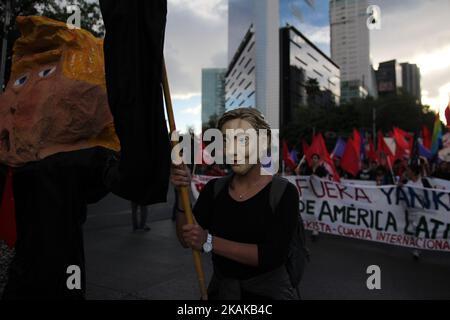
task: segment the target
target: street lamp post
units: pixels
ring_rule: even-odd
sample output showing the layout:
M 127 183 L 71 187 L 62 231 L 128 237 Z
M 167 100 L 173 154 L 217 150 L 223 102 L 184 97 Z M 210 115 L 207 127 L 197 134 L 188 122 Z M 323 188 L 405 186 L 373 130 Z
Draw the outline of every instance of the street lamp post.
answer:
M 376 112 L 376 106 L 373 106 L 373 129 L 372 140 L 374 144 L 375 148 L 378 148 L 377 144 L 376 133 L 377 135 L 376 120 L 377 115 Z
M 8 30 L 10 25 L 11 15 L 11 0 L 6 0 L 6 4 L 4 20 L 3 30 L 2 49 L 0 65 L 0 90 L 3 91 L 4 89 L 5 74 L 7 54 L 7 46 Z

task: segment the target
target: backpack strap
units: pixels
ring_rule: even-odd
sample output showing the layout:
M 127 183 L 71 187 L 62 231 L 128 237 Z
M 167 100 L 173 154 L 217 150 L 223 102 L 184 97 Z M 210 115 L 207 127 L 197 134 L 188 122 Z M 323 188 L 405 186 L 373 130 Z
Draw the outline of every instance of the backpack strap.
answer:
M 275 213 L 277 207 L 284 193 L 289 182 L 288 180 L 282 177 L 278 176 L 273 176 L 272 183 L 270 190 L 270 199 L 269 199 L 272 212 Z

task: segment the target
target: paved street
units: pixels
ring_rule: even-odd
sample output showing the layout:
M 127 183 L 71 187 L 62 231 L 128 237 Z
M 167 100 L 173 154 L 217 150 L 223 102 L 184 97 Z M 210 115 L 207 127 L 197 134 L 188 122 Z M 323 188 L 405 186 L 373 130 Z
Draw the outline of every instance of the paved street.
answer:
M 174 225 L 170 219 L 173 195 L 170 193 L 168 203 L 151 206 L 149 212 L 149 224 L 152 231 L 133 233 L 131 229 L 131 216 L 129 204 L 123 200 L 111 195 L 89 209 L 88 221 L 85 226 L 85 242 L 88 286 L 87 291 L 87 299 L 199 299 L 198 289 L 190 251 L 181 248 L 176 238 Z M 317 243 L 308 243 L 313 258 L 307 268 L 302 285 L 302 294 L 304 299 L 450 299 L 450 254 L 423 252 L 419 262 L 413 261 L 410 251 L 406 249 L 357 240 L 322 235 Z M 379 265 L 381 269 L 381 281 L 382 289 L 378 291 L 369 291 L 366 286 L 366 268 L 370 265 Z M 204 264 L 207 280 L 211 274 L 211 264 L 206 257 Z

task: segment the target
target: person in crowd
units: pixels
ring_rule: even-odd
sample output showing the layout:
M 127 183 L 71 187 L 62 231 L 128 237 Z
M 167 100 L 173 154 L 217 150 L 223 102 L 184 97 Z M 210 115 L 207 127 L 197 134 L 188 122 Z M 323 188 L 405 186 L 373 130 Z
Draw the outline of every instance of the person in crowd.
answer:
M 306 175 L 314 175 L 320 178 L 328 178 L 330 174 L 326 168 L 321 160 L 320 155 L 316 154 L 313 154 L 311 164 L 313 165 L 310 167 L 306 167 L 305 174 Z M 315 230 L 313 230 L 311 235 L 311 239 L 312 241 L 316 241 L 317 240 L 319 235 L 319 231 Z
M 362 162 L 361 169 L 359 173 L 357 175 L 357 180 L 368 181 L 375 180 L 375 178 L 372 169 L 371 171 L 369 160 L 365 159 Z
M 329 173 L 321 160 L 320 155 L 316 154 L 313 154 L 311 160 L 311 168 L 310 166 L 306 166 L 305 168 L 304 175 L 314 175 L 320 178 L 327 178 L 329 175 Z
M 423 188 L 432 188 L 432 186 L 428 179 L 422 176 L 422 168 L 419 160 L 411 161 L 410 165 L 406 167 L 405 176 L 406 180 L 404 182 L 400 182 L 399 186 L 401 187 L 404 185 L 412 187 Z M 414 228 L 417 227 L 418 220 L 418 216 L 416 214 L 417 210 L 412 209 L 408 210 L 410 223 Z M 412 254 L 414 259 L 417 260 L 420 258 L 420 251 L 417 249 L 413 249 Z
M 433 177 L 440 179 L 446 180 L 450 180 L 450 166 L 448 162 L 443 161 L 439 163 L 433 175 Z
M 276 182 L 285 179 L 261 174 L 261 163 L 249 164 L 250 153 L 259 151 L 249 149 L 248 139 L 244 137 L 235 137 L 235 143 L 242 142 L 246 145 L 245 164 L 237 164 L 238 156 L 236 150 L 225 150 L 236 162 L 231 165 L 232 174 L 226 177 L 209 181 L 202 190 L 193 209 L 196 224 L 187 224 L 182 208 L 178 208 L 177 223 L 177 234 L 183 247 L 207 253 L 212 253 L 213 275 L 208 290 L 208 295 L 210 300 L 221 299 L 299 299 L 297 284 L 291 281 L 286 266 L 288 259 L 290 245 L 296 231 L 303 224 L 299 222 L 299 196 L 294 184 L 287 183 L 280 200 L 274 211 L 271 207 L 271 191 Z M 260 111 L 252 108 L 242 108 L 227 112 L 219 120 L 218 127 L 225 135 L 226 129 L 266 129 L 270 133 L 270 128 Z M 190 187 L 189 174 L 184 165 L 173 166 L 171 181 L 177 188 L 183 186 Z
M 151 229 L 147 224 L 148 210 L 147 206 L 143 205 L 139 205 L 135 202 L 131 202 L 132 214 L 132 223 L 133 231 L 136 231 L 141 230 L 147 232 L 151 230 Z M 139 210 L 139 215 L 138 213 Z
M 392 168 L 393 172 L 394 175 L 397 180 L 397 183 L 404 180 L 405 178 L 406 165 L 402 159 L 398 159 L 396 160 L 395 160 Z
M 295 171 L 289 166 L 285 166 L 284 173 L 285 176 L 290 176 L 295 175 Z
M 424 157 L 420 157 L 419 160 L 419 164 L 422 177 L 428 177 L 431 175 L 431 171 L 430 166 L 428 160 Z
M 380 165 L 376 168 L 374 176 L 375 178 L 376 185 L 379 186 L 390 185 L 394 184 L 394 182 L 392 178 L 392 176 L 389 172 L 389 170 L 385 167 Z
M 372 172 L 376 172 L 375 171 L 378 167 L 379 166 L 378 162 L 374 160 L 370 160 L 370 169 Z
M 310 171 L 309 167 L 307 163 L 307 161 L 303 160 L 304 161 L 300 162 L 294 171 L 295 171 L 296 175 L 302 176 L 306 176 Z
M 344 170 L 343 169 L 341 165 L 341 157 L 337 156 L 334 156 L 333 158 L 333 162 L 337 172 L 341 178 L 347 179 L 349 178 L 348 173 Z

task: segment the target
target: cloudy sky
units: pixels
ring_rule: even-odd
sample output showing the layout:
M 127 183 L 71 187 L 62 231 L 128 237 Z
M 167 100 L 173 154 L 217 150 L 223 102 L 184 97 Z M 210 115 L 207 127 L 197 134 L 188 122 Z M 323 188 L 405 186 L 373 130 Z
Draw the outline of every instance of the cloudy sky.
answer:
M 371 32 L 371 54 L 375 67 L 380 62 L 393 59 L 403 62 L 416 63 L 421 68 L 422 76 L 423 103 L 431 105 L 433 109 L 443 112 L 448 103 L 450 91 L 450 0 L 370 0 L 370 4 L 377 4 L 381 9 L 382 29 Z M 178 128 L 183 130 L 190 124 L 199 132 L 201 112 L 201 69 L 212 67 L 227 67 L 227 47 L 228 9 L 227 0 L 168 0 L 169 6 L 165 52 L 174 103 L 175 112 Z M 296 26 L 328 55 L 329 53 L 329 35 L 328 0 L 315 0 L 314 10 L 299 0 L 299 5 L 304 19 Z M 291 15 L 289 8 L 281 6 L 282 17 Z

